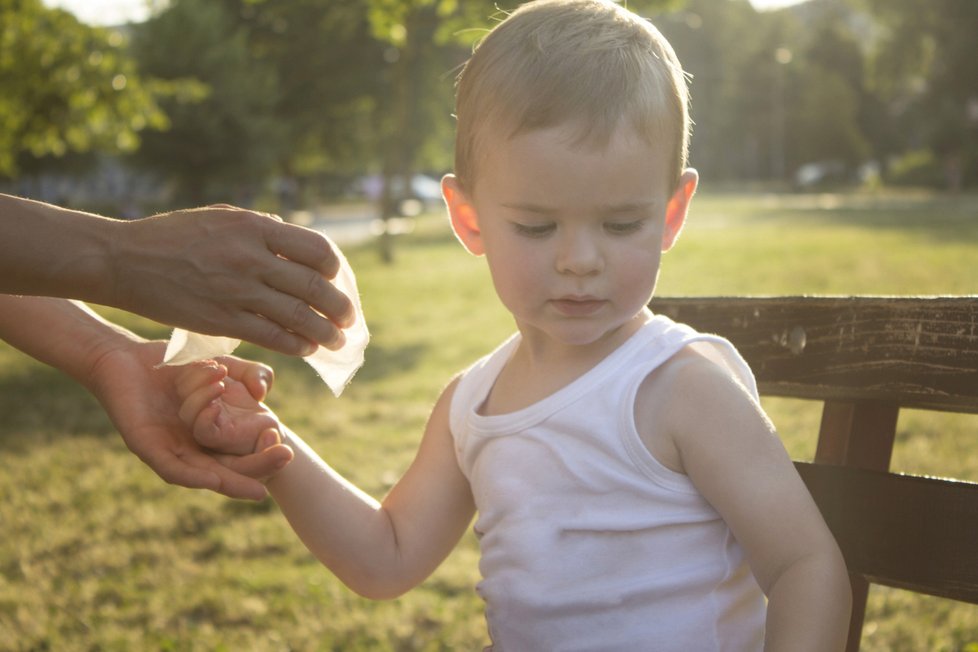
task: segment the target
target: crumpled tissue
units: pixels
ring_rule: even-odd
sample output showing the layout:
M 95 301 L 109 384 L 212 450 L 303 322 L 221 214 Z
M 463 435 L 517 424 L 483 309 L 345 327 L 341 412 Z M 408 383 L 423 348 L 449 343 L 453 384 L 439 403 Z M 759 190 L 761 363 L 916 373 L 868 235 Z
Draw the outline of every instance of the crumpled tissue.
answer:
M 339 396 L 364 362 L 364 352 L 369 341 L 369 332 L 363 314 L 358 290 L 354 274 L 341 250 L 330 239 L 330 243 L 340 262 L 339 270 L 332 282 L 335 287 L 348 296 L 354 304 L 355 314 L 355 323 L 343 331 L 346 339 L 344 345 L 338 350 L 330 350 L 320 346 L 314 353 L 303 358 L 324 380 L 335 396 Z M 205 335 L 181 329 L 174 329 L 164 355 L 163 365 L 179 365 L 232 353 L 240 343 L 238 339 Z

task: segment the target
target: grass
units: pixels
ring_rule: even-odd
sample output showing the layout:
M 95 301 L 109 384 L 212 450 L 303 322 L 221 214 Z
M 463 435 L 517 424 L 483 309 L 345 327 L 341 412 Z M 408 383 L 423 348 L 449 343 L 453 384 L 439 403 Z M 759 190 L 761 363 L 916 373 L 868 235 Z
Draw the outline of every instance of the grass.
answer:
M 486 642 L 481 606 L 472 589 L 478 578 L 476 545 L 470 534 L 427 583 L 399 600 L 373 603 L 354 596 L 308 555 L 271 503 L 251 504 L 165 485 L 128 453 L 95 401 L 69 380 L 0 344 L 0 443 L 3 447 L 0 481 L 0 650 L 472 650 Z M 430 405 L 449 376 L 492 347 L 513 328 L 510 319 L 496 303 L 483 262 L 466 256 L 438 217 L 428 217 L 399 242 L 397 265 L 384 268 L 369 248 L 350 248 L 373 336 L 366 366 L 338 401 L 303 363 L 244 346 L 238 353 L 271 362 L 278 374 L 270 405 L 338 469 L 375 496 L 382 495 L 410 462 Z M 703 192 L 695 200 L 690 222 L 676 249 L 665 257 L 659 289 L 661 295 L 757 294 L 974 294 L 974 261 L 978 259 L 978 197 L 946 198 L 925 195 L 763 196 Z M 873 587 L 864 633 L 864 651 L 961 650 L 978 642 L 978 607 Z M 894 469 L 978 480 L 976 417 L 911 412 L 901 417 Z M 809 459 L 813 453 L 819 406 L 784 400 L 765 401 L 794 458 Z M 166 336 L 166 328 L 108 309 L 107 315 L 150 337 Z

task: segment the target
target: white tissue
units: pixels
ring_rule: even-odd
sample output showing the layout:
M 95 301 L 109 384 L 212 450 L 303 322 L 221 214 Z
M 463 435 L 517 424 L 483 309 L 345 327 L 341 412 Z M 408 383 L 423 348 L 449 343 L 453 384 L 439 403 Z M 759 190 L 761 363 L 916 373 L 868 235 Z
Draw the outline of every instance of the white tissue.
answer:
M 339 271 L 333 281 L 334 286 L 348 296 L 354 304 L 355 314 L 355 323 L 344 331 L 346 341 L 339 350 L 330 350 L 320 346 L 316 351 L 304 359 L 324 380 L 335 396 L 339 396 L 364 362 L 364 352 L 369 340 L 369 332 L 363 315 L 358 291 L 354 274 L 341 250 L 330 240 L 332 248 L 340 262 Z M 224 337 L 204 335 L 182 329 L 174 329 L 165 352 L 163 363 L 169 365 L 179 365 L 229 354 L 240 344 L 240 340 Z

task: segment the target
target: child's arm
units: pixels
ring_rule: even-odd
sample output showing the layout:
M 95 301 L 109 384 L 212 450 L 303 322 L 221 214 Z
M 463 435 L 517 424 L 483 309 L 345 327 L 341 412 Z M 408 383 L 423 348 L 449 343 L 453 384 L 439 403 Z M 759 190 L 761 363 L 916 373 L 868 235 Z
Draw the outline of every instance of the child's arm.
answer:
M 746 552 L 752 571 L 769 599 L 765 651 L 843 650 L 850 614 L 851 590 L 844 561 L 834 539 L 765 414 L 747 390 L 717 366 L 694 354 L 695 359 L 668 366 L 648 379 L 643 386 L 636 416 L 640 432 L 652 433 L 646 426 L 656 421 L 673 447 L 661 460 L 687 474 L 696 487 L 723 517 Z
M 296 455 L 290 464 L 269 478 L 265 484 L 300 538 L 315 556 L 353 590 L 368 598 L 380 599 L 396 597 L 423 581 L 453 549 L 474 515 L 474 504 L 467 480 L 458 467 L 448 423 L 448 409 L 455 383 L 446 389 L 433 410 L 414 462 L 381 503 L 375 500 L 334 471 L 306 443 L 278 422 L 274 423 Z M 227 428 L 229 421 L 220 422 L 217 415 L 222 414 L 239 426 L 235 437 L 224 441 L 228 447 L 254 445 L 257 437 L 271 428 L 266 418 L 274 415 L 252 399 L 251 414 L 246 414 L 241 402 L 237 407 L 213 404 L 215 391 L 206 384 L 188 382 L 180 389 L 186 398 L 181 416 L 194 427 L 195 436 L 219 436 L 212 428 Z

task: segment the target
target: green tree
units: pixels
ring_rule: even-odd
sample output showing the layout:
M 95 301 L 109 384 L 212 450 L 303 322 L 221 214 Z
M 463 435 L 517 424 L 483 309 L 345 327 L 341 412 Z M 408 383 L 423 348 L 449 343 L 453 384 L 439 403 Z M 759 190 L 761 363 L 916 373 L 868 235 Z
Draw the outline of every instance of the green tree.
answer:
M 364 3 L 325 3 L 319 0 L 223 0 L 224 5 L 247 35 L 248 47 L 253 58 L 276 71 L 278 86 L 273 111 L 284 133 L 286 145 L 282 150 L 279 166 L 283 173 L 301 180 L 320 175 L 345 176 L 369 166 L 376 154 L 377 141 L 374 124 L 382 81 L 384 46 L 372 37 Z
M 806 21 L 806 37 L 798 52 L 797 73 L 792 81 L 797 85 L 793 90 L 793 118 L 789 133 L 790 149 L 795 156 L 792 162 L 794 167 L 810 161 L 832 160 L 843 163 L 850 172 L 867 158 L 871 150 L 867 133 L 879 133 L 873 127 L 882 119 L 866 86 L 863 49 L 848 23 L 851 13 L 846 6 L 826 3 L 819 15 Z
M 978 182 L 978 56 L 975 45 L 975 28 L 978 24 L 978 4 L 972 0 L 863 0 L 880 24 L 881 37 L 875 42 L 871 80 L 888 104 L 904 135 L 900 147 L 908 149 L 925 145 L 943 162 L 949 185 L 955 186 L 965 182 Z
M 155 98 L 156 87 L 138 74 L 135 64 L 127 54 L 123 34 L 82 24 L 68 12 L 47 8 L 38 0 L 0 0 L 0 176 L 13 177 L 44 157 L 60 157 L 69 153 L 94 151 L 121 152 L 134 150 L 139 143 L 139 134 L 147 127 L 165 127 L 166 119 Z
M 681 10 L 665 14 L 656 20 L 673 43 L 686 70 L 691 74 L 692 113 L 695 123 L 691 152 L 692 161 L 708 179 L 787 179 L 801 164 L 821 160 L 836 160 L 847 164 L 850 170 L 869 154 L 868 134 L 882 138 L 880 105 L 866 89 L 864 55 L 858 37 L 851 29 L 852 9 L 837 0 L 823 0 L 780 11 L 757 12 L 747 0 L 689 0 Z
M 784 168 L 788 114 L 791 70 L 777 57 L 793 52 L 785 46 L 799 41 L 796 26 L 785 14 L 778 12 L 758 14 L 747 0 L 690 0 L 680 10 L 666 13 L 653 19 L 673 45 L 685 69 L 690 75 L 691 113 L 695 123 L 691 146 L 691 162 L 709 179 L 739 179 L 772 176 L 777 168 Z
M 810 161 L 839 161 L 850 172 L 864 160 L 869 152 L 869 146 L 859 126 L 859 100 L 855 91 L 847 85 L 841 76 L 818 66 L 810 66 L 797 78 L 801 83 L 796 92 L 791 127 L 787 136 L 790 153 L 789 168 L 795 168 Z
M 287 143 L 283 126 L 274 113 L 279 95 L 278 79 L 274 67 L 252 55 L 246 33 L 222 4 L 208 0 L 174 0 L 167 9 L 135 28 L 132 47 L 144 73 L 174 82 L 178 90 L 163 100 L 162 105 L 170 118 L 171 126 L 168 130 L 148 133 L 136 158 L 137 162 L 161 174 L 176 185 L 180 200 L 198 203 L 226 199 L 230 192 L 249 193 L 272 174 Z

